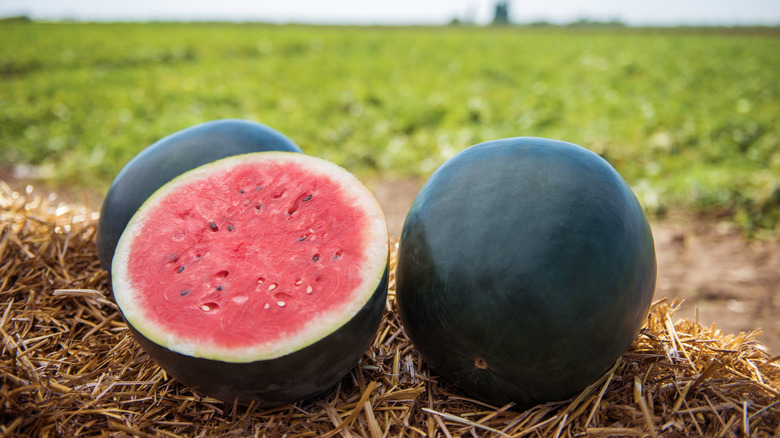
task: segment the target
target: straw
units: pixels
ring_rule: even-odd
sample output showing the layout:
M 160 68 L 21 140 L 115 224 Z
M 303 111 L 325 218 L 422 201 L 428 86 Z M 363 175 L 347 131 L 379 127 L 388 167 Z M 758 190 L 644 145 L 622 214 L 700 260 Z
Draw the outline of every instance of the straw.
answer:
M 99 267 L 95 246 L 97 215 L 82 206 L 59 203 L 53 195 L 38 195 L 32 188 L 18 193 L 0 181 L 0 436 L 37 437 L 99 435 L 151 437 L 228 436 L 522 436 L 538 437 L 613 436 L 733 436 L 780 437 L 780 360 L 755 338 L 759 332 L 727 334 L 689 320 L 672 319 L 682 302 L 659 298 L 653 305 L 644 328 L 629 349 L 601 379 L 572 399 L 519 410 L 510 405 L 494 406 L 467 397 L 429 370 L 404 332 L 396 310 L 393 276 L 384 318 L 371 347 L 354 369 L 331 389 L 313 399 L 272 409 L 225 403 L 188 388 L 166 374 L 133 340 L 113 301 L 107 273 Z

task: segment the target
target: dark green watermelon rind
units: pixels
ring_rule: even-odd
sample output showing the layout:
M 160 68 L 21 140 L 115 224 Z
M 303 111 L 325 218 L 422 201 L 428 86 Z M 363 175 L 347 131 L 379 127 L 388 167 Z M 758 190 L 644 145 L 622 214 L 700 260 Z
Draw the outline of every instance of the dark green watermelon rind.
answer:
M 98 257 L 103 268 L 109 271 L 117 243 L 128 222 L 148 197 L 170 180 L 189 170 L 222 158 L 246 153 L 272 151 L 302 152 L 298 146 L 278 131 L 256 122 L 234 119 L 224 119 L 203 123 L 178 132 L 159 140 L 142 151 L 120 171 L 112 183 L 102 206 L 97 233 L 97 243 Z
M 630 345 L 645 320 L 655 287 L 656 262 L 652 234 L 646 218 L 632 191 L 608 163 L 591 152 L 572 144 L 542 139 L 522 138 L 483 143 L 466 150 L 438 169 L 421 190 L 409 212 L 401 235 L 396 282 L 400 317 L 409 336 L 427 364 L 440 376 L 470 395 L 498 405 L 513 402 L 522 407 L 569 398 L 598 379 Z M 600 178 L 590 178 L 588 188 L 573 185 L 572 173 L 549 175 L 543 161 L 554 147 L 576 171 L 595 167 Z M 562 211 L 539 209 L 543 196 L 561 196 L 565 193 L 587 194 Z M 523 178 L 538 178 L 543 190 L 523 190 Z M 564 297 L 556 297 L 543 291 L 563 288 L 572 291 Z M 600 192 L 620 193 L 624 200 L 606 199 Z M 568 243 L 573 232 L 582 244 L 572 248 Z M 576 294 L 576 290 L 602 290 L 601 293 Z M 588 211 L 594 204 L 605 206 L 604 210 Z M 517 241 L 518 247 L 507 247 L 505 241 Z M 603 231 L 590 236 L 592 228 Z M 447 289 L 447 296 L 436 293 Z M 627 287 L 631 294 L 620 293 Z
M 130 329 L 135 339 L 153 359 L 182 384 L 198 389 L 204 393 L 224 401 L 247 405 L 255 400 L 257 406 L 271 407 L 301 401 L 312 397 L 332 387 L 354 367 L 373 341 L 382 317 L 387 295 L 388 283 L 388 264 L 377 287 L 363 308 L 345 324 L 320 340 L 298 351 L 273 359 L 243 363 L 227 362 L 184 355 L 159 345 L 147 339 L 128 323 Z

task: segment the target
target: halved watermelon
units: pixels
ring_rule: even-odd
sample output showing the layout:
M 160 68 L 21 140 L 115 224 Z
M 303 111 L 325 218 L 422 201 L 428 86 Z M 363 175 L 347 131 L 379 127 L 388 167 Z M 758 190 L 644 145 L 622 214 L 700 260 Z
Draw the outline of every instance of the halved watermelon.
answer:
M 139 343 L 175 378 L 223 400 L 247 403 L 254 400 L 263 405 L 283 404 L 308 398 L 330 387 L 353 367 L 368 347 L 378 327 L 386 297 L 389 247 L 387 226 L 381 208 L 368 190 L 349 172 L 326 160 L 291 152 L 261 152 L 225 158 L 187 172 L 161 187 L 142 205 L 130 221 L 118 242 L 112 265 L 112 284 L 116 302 Z

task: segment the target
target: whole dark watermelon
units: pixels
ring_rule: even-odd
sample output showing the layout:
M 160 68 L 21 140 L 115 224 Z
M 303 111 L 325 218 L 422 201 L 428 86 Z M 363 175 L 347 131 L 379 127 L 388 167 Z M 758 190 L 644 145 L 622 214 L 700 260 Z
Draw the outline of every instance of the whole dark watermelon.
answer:
M 396 281 L 399 312 L 406 331 L 425 361 L 434 372 L 472 396 L 497 405 L 512 402 L 522 407 L 569 398 L 597 380 L 627 350 L 646 318 L 655 288 L 656 266 L 653 238 L 645 215 L 634 194 L 614 168 L 598 155 L 572 143 L 538 138 L 509 138 L 475 145 L 464 150 L 437 169 L 418 194 L 404 223 L 399 249 Z
M 225 157 L 252 152 L 273 151 L 301 152 L 300 148 L 285 136 L 272 128 L 252 121 L 233 119 L 223 119 L 203 123 L 178 132 L 168 136 L 147 147 L 131 160 L 118 174 L 110 187 L 102 206 L 97 233 L 97 249 L 101 266 L 106 269 L 110 269 L 114 251 L 120 236 L 132 216 L 148 197 L 167 182 L 185 172 L 199 166 Z

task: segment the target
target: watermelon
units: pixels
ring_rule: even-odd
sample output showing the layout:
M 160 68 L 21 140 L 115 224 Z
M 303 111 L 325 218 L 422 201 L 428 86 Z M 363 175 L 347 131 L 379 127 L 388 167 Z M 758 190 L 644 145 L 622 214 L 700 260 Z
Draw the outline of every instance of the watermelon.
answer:
M 646 318 L 655 287 L 656 265 L 653 237 L 645 214 L 633 193 L 615 169 L 600 156 L 574 144 L 556 140 L 520 137 L 484 142 L 461 151 L 436 170 L 420 190 L 404 222 L 399 248 L 396 279 L 398 311 L 408 336 L 432 370 L 470 396 L 498 405 L 512 403 L 521 408 L 572 397 L 597 380 L 629 347 Z
M 387 225 L 380 207 L 370 192 L 348 171 L 323 159 L 291 152 L 260 152 L 224 158 L 183 173 L 157 190 L 130 219 L 117 244 L 111 271 L 113 294 L 124 318 L 139 344 L 171 375 L 183 383 L 224 401 L 271 406 L 307 399 L 329 388 L 355 366 L 373 339 L 382 316 L 387 292 L 389 253 Z
M 97 234 L 97 247 L 99 260 L 103 269 L 109 269 L 117 242 L 128 221 L 145 200 L 160 187 L 167 182 L 186 171 L 221 158 L 244 153 L 267 151 L 280 151 L 301 152 L 300 148 L 285 136 L 272 128 L 252 121 L 232 119 L 224 119 L 206 122 L 172 134 L 147 147 L 124 166 L 114 179 L 102 205 Z

